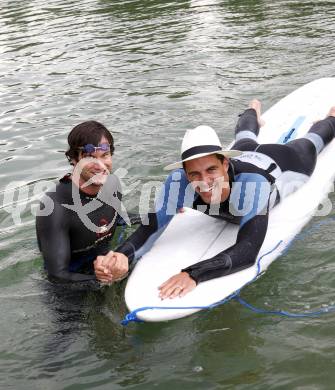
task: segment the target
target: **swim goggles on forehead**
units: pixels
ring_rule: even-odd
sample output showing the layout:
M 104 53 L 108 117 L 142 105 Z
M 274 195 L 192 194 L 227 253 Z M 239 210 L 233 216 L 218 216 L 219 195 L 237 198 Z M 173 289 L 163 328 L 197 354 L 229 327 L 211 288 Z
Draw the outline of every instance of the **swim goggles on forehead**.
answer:
M 110 151 L 110 144 L 106 143 L 101 143 L 103 144 L 98 144 L 98 146 L 96 146 L 92 144 L 87 144 L 82 147 L 79 147 L 79 150 L 82 150 L 84 154 L 85 153 L 89 154 L 94 153 L 97 151 L 101 151 L 105 152 Z

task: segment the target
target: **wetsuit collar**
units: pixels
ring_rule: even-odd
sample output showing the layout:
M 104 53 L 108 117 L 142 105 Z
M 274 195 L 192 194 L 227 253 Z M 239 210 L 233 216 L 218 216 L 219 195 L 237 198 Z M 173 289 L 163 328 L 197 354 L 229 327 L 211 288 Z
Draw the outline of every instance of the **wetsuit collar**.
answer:
M 66 184 L 70 184 L 75 185 L 72 180 L 71 177 L 71 173 L 68 173 L 60 179 L 59 180 L 60 183 Z M 81 198 L 93 199 L 97 198 L 97 197 L 99 193 L 98 193 L 94 195 L 88 194 L 83 191 L 79 188 L 79 193 Z

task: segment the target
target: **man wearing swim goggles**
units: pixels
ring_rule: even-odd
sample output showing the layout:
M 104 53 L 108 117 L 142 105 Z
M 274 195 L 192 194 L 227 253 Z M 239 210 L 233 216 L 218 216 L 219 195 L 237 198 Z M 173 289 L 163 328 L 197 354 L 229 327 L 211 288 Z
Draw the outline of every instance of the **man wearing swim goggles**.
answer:
M 85 146 L 78 148 L 85 154 L 91 154 L 101 150 L 101 151 L 105 152 L 110 151 L 110 144 L 108 143 L 102 143 L 104 144 L 100 144 L 97 146 L 92 145 L 94 144 L 90 144 L 84 145 Z
M 114 150 L 114 141 L 112 135 L 102 123 L 92 121 L 86 121 L 74 127 L 67 138 L 69 147 L 65 154 L 68 160 L 73 167 L 73 171 L 61 178 L 54 191 L 46 193 L 41 202 L 41 212 L 36 219 L 36 226 L 38 243 L 44 259 L 45 266 L 49 279 L 60 282 L 73 282 L 94 281 L 99 275 L 99 280 L 109 281 L 118 279 L 119 275 L 124 275 L 127 271 L 128 263 L 116 264 L 116 269 L 121 271 L 104 279 L 103 270 L 97 269 L 97 277 L 94 272 L 93 262 L 97 259 L 108 259 L 113 262 L 113 251 L 110 251 L 109 244 L 114 234 L 117 224 L 124 223 L 120 217 L 120 209 L 116 202 L 120 202 L 121 195 L 116 177 L 110 174 L 112 170 L 112 157 Z M 51 213 L 42 213 L 52 201 L 53 207 Z
M 96 195 L 100 188 L 97 188 L 105 183 L 108 176 L 112 170 L 112 157 L 111 146 L 106 137 L 102 135 L 101 142 L 96 146 L 92 143 L 78 147 L 78 156 L 79 160 L 71 160 L 74 166 L 74 170 L 72 175 L 72 179 L 82 190 L 85 185 L 85 192 L 92 195 Z

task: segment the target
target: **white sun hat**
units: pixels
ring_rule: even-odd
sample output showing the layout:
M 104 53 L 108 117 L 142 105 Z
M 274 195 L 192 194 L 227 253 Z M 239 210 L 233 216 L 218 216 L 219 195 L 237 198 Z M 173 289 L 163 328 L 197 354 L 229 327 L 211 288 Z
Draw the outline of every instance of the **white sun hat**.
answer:
M 220 141 L 214 129 L 209 126 L 202 125 L 195 128 L 196 129 L 187 130 L 185 134 L 182 142 L 181 151 L 181 161 L 167 165 L 163 170 L 171 170 L 183 167 L 183 162 L 213 154 L 220 154 L 228 158 L 238 156 L 242 154 L 242 152 L 237 150 L 223 149 Z

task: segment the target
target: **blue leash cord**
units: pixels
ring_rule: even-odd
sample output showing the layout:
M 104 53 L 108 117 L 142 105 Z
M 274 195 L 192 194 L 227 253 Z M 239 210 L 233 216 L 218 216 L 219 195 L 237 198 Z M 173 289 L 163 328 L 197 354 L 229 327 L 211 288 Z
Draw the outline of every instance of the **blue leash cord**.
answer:
M 283 241 L 279 241 L 277 245 L 270 251 L 260 257 L 257 263 L 257 272 L 255 277 L 251 281 L 247 283 L 240 289 L 222 300 L 207 306 L 177 307 L 168 307 L 150 306 L 138 308 L 127 314 L 121 322 L 121 324 L 125 326 L 132 322 L 145 322 L 137 317 L 137 313 L 148 310 L 167 310 L 184 309 L 188 310 L 193 309 L 197 310 L 212 309 L 218 306 L 226 303 L 234 299 L 235 300 L 248 309 L 259 314 L 267 314 L 281 316 L 289 318 L 296 318 L 317 317 L 321 315 L 328 314 L 335 312 L 335 305 L 328 306 L 315 311 L 304 312 L 300 313 L 292 313 L 280 310 L 267 310 L 255 307 L 244 300 L 240 297 L 240 292 L 243 287 L 245 287 L 255 281 L 261 275 L 260 262 L 263 257 L 267 256 L 279 247 Z M 327 220 L 334 220 L 334 217 L 331 217 Z M 325 221 L 324 222 L 317 225 L 323 225 Z
M 201 306 L 179 307 L 166 307 L 152 306 L 142 307 L 134 310 L 126 315 L 124 319 L 121 322 L 122 325 L 127 325 L 131 322 L 144 322 L 137 317 L 137 313 L 142 311 L 151 310 L 180 310 L 178 309 L 190 310 L 194 309 L 196 310 L 211 309 L 223 304 L 235 298 L 239 295 L 241 288 L 229 296 L 217 302 L 207 306 Z M 257 263 L 257 271 L 256 275 L 252 280 L 245 284 L 242 288 L 256 280 L 260 274 L 260 263 L 261 259 L 271 253 L 278 248 L 282 241 L 280 241 L 272 250 L 266 253 L 260 257 Z
M 234 298 L 235 298 L 236 294 L 237 293 L 235 293 L 230 296 L 220 301 L 210 305 L 206 306 L 194 306 L 182 307 L 178 306 L 174 307 L 167 307 L 161 306 L 163 307 L 155 306 L 141 307 L 127 314 L 123 320 L 121 322 L 122 325 L 128 325 L 129 322 L 145 322 L 137 317 L 137 313 L 142 311 L 149 310 L 169 310 L 184 309 L 188 310 L 193 309 L 199 310 L 206 309 L 211 309 L 217 306 L 225 303 L 229 301 Z
M 333 312 L 335 312 L 335 306 L 333 306 L 325 307 L 316 311 L 307 312 L 299 313 L 292 313 L 284 311 L 268 310 L 258 308 L 250 304 L 244 300 L 238 295 L 237 295 L 233 298 L 245 307 L 254 312 L 260 314 L 266 314 L 277 315 L 286 317 L 291 318 L 317 317 L 323 314 L 327 314 Z

